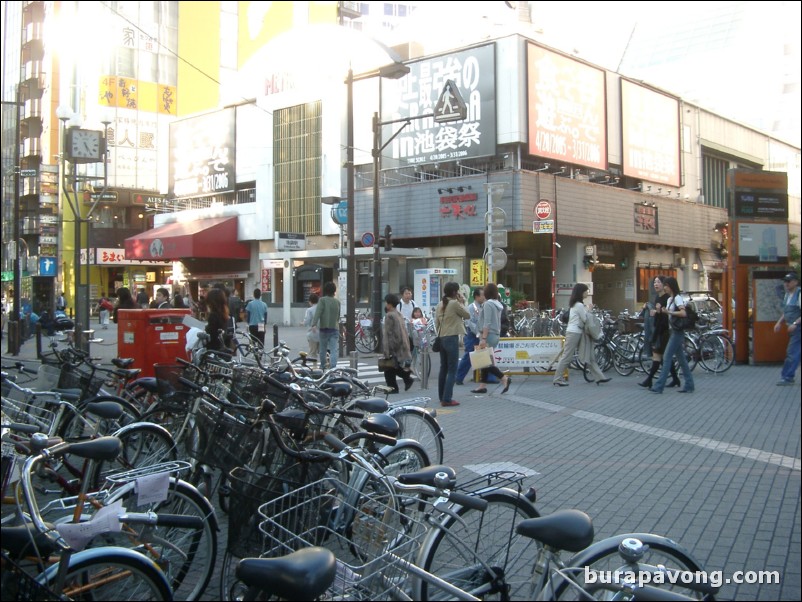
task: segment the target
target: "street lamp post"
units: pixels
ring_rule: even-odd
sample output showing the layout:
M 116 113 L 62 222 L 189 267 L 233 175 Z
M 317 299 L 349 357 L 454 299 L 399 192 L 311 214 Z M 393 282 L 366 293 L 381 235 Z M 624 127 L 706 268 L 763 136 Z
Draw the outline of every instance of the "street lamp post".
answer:
M 349 248 L 347 271 L 346 327 L 346 349 L 349 354 L 355 351 L 356 295 L 355 217 L 354 141 L 353 86 L 354 82 L 377 77 L 391 79 L 398 79 L 409 73 L 409 67 L 397 60 L 373 71 L 355 75 L 350 67 L 345 81 L 347 88 L 347 112 L 346 116 L 347 126 L 346 170 L 347 188 L 347 236 Z M 379 298 L 381 294 L 380 282 L 376 284 L 376 274 L 378 270 L 380 280 L 380 268 L 375 267 L 378 254 L 378 198 L 377 185 L 374 177 L 374 278 L 373 288 L 374 304 L 376 287 L 379 286 Z M 374 130 L 374 152 L 376 147 L 377 135 Z M 374 331 L 378 337 L 376 327 L 374 306 Z M 377 159 L 374 155 L 374 171 Z
M 62 124 L 61 133 L 62 140 L 60 158 L 62 177 L 64 181 L 64 195 L 69 203 L 74 216 L 74 271 L 75 293 L 74 303 L 75 309 L 75 344 L 85 351 L 89 350 L 89 278 L 89 250 L 87 230 L 87 252 L 85 270 L 86 282 L 84 282 L 81 273 L 82 222 L 88 222 L 94 209 L 103 197 L 107 189 L 108 181 L 107 149 L 105 144 L 109 121 L 104 117 L 104 129 L 102 141 L 96 138 L 96 146 L 92 145 L 94 134 L 99 138 L 102 133 L 91 130 L 80 130 L 80 120 L 70 108 L 62 105 L 57 108 L 56 113 L 57 117 Z M 84 219 L 81 215 L 80 184 L 101 179 L 93 176 L 79 175 L 77 167 L 78 163 L 95 163 L 104 162 L 103 189 Z M 68 149 L 67 135 L 69 131 L 81 133 L 89 135 L 85 144 L 74 144 Z M 66 165 L 68 158 L 71 165 L 69 180 Z

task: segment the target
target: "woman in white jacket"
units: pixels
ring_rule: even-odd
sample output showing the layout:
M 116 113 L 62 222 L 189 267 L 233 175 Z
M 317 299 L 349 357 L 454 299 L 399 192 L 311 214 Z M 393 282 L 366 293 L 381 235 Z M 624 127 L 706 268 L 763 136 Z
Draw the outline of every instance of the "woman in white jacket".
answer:
M 609 382 L 610 378 L 604 376 L 597 363 L 593 351 L 593 341 L 585 332 L 585 324 L 587 320 L 588 312 L 592 308 L 592 304 L 585 305 L 584 300 L 588 296 L 589 290 L 586 284 L 579 283 L 574 286 L 569 302 L 570 311 L 564 344 L 559 363 L 556 368 L 553 382 L 554 386 L 568 386 L 568 381 L 563 378 L 563 374 L 574 357 L 575 352 L 583 341 L 583 338 L 587 337 L 585 348 L 589 350 L 582 359 L 589 363 L 589 369 L 598 384 Z
M 488 347 L 494 348 L 499 342 L 501 327 L 501 317 L 503 305 L 499 299 L 498 289 L 495 283 L 488 283 L 484 290 L 485 301 L 482 305 L 477 324 L 479 336 L 478 350 Z M 485 369 L 488 373 L 494 375 L 501 380 L 503 387 L 501 394 L 506 393 L 509 389 L 511 382 L 510 376 L 503 372 L 494 364 Z M 484 384 L 480 384 L 477 389 L 472 390 L 472 393 L 485 393 L 487 390 Z

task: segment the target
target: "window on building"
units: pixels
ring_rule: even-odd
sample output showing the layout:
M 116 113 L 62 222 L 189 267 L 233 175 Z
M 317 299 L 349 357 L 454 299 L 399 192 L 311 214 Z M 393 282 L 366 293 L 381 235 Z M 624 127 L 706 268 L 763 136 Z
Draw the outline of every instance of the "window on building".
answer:
M 321 103 L 319 101 L 274 111 L 274 218 L 277 232 L 298 232 L 312 235 L 321 234 L 321 209 L 320 205 L 322 152 L 322 122 Z
M 703 155 L 703 176 L 702 174 L 704 202 L 707 205 L 724 208 L 728 205 L 726 203 L 727 197 L 727 171 L 729 167 L 729 162 L 723 159 L 707 155 Z

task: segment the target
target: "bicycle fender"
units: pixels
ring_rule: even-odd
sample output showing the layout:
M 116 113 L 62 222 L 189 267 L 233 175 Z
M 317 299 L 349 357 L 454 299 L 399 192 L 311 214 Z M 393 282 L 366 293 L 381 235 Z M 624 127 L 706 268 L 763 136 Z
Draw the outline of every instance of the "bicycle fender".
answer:
M 411 439 L 398 439 L 395 444 L 383 446 L 378 452 L 381 456 L 386 457 L 391 452 L 397 448 L 402 447 L 416 447 L 418 450 L 426 460 L 426 464 L 429 465 L 429 457 L 425 450 L 418 441 Z
M 146 425 L 159 431 L 175 444 L 172 436 L 168 430 L 162 426 L 155 423 L 141 421 L 143 422 L 133 422 L 115 431 L 112 435 L 118 437 L 126 433 L 131 430 L 135 430 L 142 427 L 140 425 Z
M 86 560 L 113 560 L 113 557 L 123 557 L 141 565 L 147 565 L 161 576 L 167 589 L 171 591 L 169 585 L 162 569 L 150 558 L 136 551 L 125 548 L 114 546 L 104 546 L 84 550 L 71 555 L 68 565 L 70 568 Z M 56 579 L 60 564 L 56 563 L 34 578 L 37 582 L 44 585 Z
M 199 503 L 202 504 L 206 518 L 210 521 L 212 528 L 216 531 L 220 531 L 219 525 L 216 512 L 211 503 L 195 486 L 188 482 L 174 477 L 170 477 L 170 490 L 176 489 L 179 484 L 183 488 L 190 490 L 194 493 Z M 113 493 L 104 503 L 108 505 L 121 498 L 136 486 L 136 481 L 131 481 L 116 489 Z
M 386 413 L 392 416 L 397 413 L 403 413 L 410 412 L 423 415 L 424 420 L 434 422 L 436 428 L 437 436 L 442 439 L 444 439 L 444 432 L 439 422 L 433 412 L 423 407 L 399 405 L 400 406 L 391 406 Z
M 646 545 L 658 549 L 666 549 L 675 550 L 686 557 L 701 570 L 702 566 L 694 556 L 682 546 L 673 540 L 662 536 L 650 533 L 629 533 L 612 536 L 593 544 L 571 557 L 565 564 L 570 567 L 579 567 L 588 565 L 592 559 L 606 550 L 617 549 L 622 540 L 629 538 L 636 538 Z M 683 586 L 698 592 L 709 593 L 714 593 L 719 590 L 707 583 L 683 583 Z

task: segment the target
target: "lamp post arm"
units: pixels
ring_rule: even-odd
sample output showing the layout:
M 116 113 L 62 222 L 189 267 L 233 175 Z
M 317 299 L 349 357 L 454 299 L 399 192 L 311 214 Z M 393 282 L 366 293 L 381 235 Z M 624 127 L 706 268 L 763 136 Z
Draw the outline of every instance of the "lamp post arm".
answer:
M 386 121 L 376 121 L 376 126 L 381 127 L 398 123 L 404 123 L 386 142 L 379 147 L 373 149 L 374 156 L 378 156 L 412 121 L 427 118 L 434 117 L 434 113 L 430 113 L 416 116 Z

